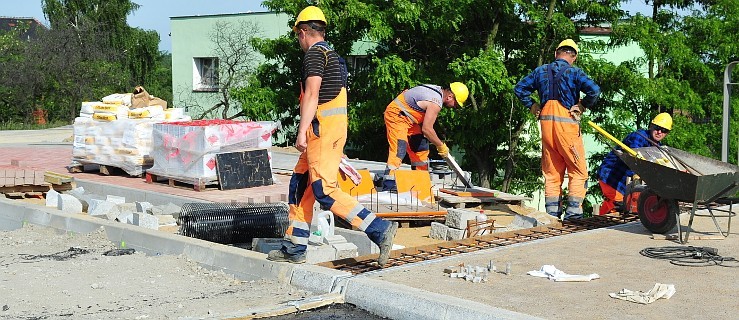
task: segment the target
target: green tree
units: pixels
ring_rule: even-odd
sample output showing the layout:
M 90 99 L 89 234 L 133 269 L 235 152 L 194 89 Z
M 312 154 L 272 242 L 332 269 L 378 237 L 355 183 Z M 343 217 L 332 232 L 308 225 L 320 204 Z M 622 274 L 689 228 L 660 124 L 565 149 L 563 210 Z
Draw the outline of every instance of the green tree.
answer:
M 732 0 L 714 1 L 652 1 L 652 16 L 645 16 L 638 14 L 616 24 L 611 39 L 612 45 L 635 43 L 645 52 L 645 56 L 625 63 L 618 67 L 613 75 L 622 79 L 624 83 L 616 89 L 623 100 L 617 107 L 618 111 L 627 119 L 635 119 L 630 124 L 635 127 L 645 127 L 654 115 L 660 112 L 670 112 L 675 120 L 674 130 L 665 140 L 669 145 L 694 153 L 715 158 L 720 158 L 722 111 L 722 82 L 725 65 L 739 57 L 739 36 L 735 31 L 739 24 L 739 1 Z M 625 134 L 622 119 L 602 117 L 602 121 L 606 123 L 619 133 Z M 736 130 L 730 140 L 732 147 L 736 151 Z M 732 126 L 736 128 L 737 111 L 733 111 Z
M 523 75 L 550 58 L 557 41 L 567 37 L 575 37 L 578 26 L 613 21 L 623 14 L 617 7 L 619 1 L 579 2 L 537 1 L 420 1 L 403 0 L 393 1 L 355 1 L 321 1 L 320 5 L 330 22 L 327 37 L 341 55 L 349 54 L 353 43 L 362 40 L 371 41 L 376 47 L 369 53 L 370 67 L 362 70 L 353 70 L 350 88 L 350 121 L 349 148 L 362 158 L 384 161 L 387 151 L 382 114 L 386 105 L 402 90 L 421 83 L 443 84 L 459 80 L 464 81 L 472 91 L 470 107 L 457 112 L 443 111 L 438 123 L 440 132 L 448 142 L 463 153 L 463 164 L 476 174 L 474 178 L 479 185 L 499 187 L 503 190 L 529 191 L 536 189 L 539 176 L 537 144 L 538 134 L 530 125 L 533 120 L 512 95 L 512 87 Z M 263 84 L 279 89 L 277 106 L 289 113 L 288 120 L 295 120 L 297 113 L 294 84 L 299 78 L 301 54 L 290 34 L 280 39 L 262 42 L 260 50 L 274 62 L 268 70 L 281 75 L 269 77 Z M 306 5 L 304 1 L 290 0 L 274 0 L 263 2 L 269 9 L 295 16 Z

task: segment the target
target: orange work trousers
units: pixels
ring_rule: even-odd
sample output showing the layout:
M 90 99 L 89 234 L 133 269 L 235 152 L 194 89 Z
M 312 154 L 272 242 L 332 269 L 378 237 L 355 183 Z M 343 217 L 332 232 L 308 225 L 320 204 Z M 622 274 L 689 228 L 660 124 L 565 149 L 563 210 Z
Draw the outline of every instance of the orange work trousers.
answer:
M 363 206 L 355 199 L 341 190 L 338 186 L 337 176 L 347 136 L 347 99 L 346 90 L 342 89 L 341 93 L 334 99 L 318 106 L 316 117 L 312 122 L 307 134 L 307 150 L 300 155 L 290 182 L 288 203 L 290 208 L 289 217 L 289 225 L 283 243 L 283 250 L 290 254 L 303 254 L 307 247 L 313 215 L 313 204 L 318 201 L 322 209 L 329 210 L 337 216 L 345 220 L 358 229 L 364 231 L 373 242 L 380 243 L 384 233 L 391 223 L 378 217 Z
M 542 169 L 545 179 L 545 197 L 546 207 L 549 214 L 559 216 L 559 200 L 561 195 L 565 172 L 567 172 L 569 179 L 567 205 L 564 217 L 582 215 L 582 204 L 586 191 L 587 169 L 583 142 L 580 132 L 580 124 L 570 115 L 569 110 L 556 100 L 550 100 L 545 103 L 540 114 L 540 119 L 542 139 Z
M 404 94 L 400 93 L 386 108 L 384 115 L 384 120 L 389 148 L 385 172 L 383 178 L 383 190 L 392 190 L 396 189 L 396 183 L 394 173 L 401 165 L 406 155 L 410 157 L 412 169 L 421 170 L 428 170 L 429 141 L 423 134 L 421 128 L 425 114 L 410 107 L 404 98 Z
M 623 202 L 624 198 L 624 195 L 603 181 L 601 179 L 599 182 L 604 198 L 599 211 L 599 215 L 604 215 L 610 213 L 614 210 L 616 202 Z

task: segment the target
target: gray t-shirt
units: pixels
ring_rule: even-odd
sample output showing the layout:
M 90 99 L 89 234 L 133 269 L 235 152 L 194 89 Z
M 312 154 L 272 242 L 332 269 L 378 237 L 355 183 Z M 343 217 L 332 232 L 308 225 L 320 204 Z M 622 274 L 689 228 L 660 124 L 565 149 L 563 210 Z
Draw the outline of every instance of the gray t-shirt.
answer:
M 408 90 L 404 93 L 404 100 L 408 103 L 410 107 L 417 111 L 421 112 L 425 112 L 425 109 L 421 108 L 418 104 L 419 101 L 428 101 L 438 105 L 441 107 L 442 105 L 442 92 L 441 87 L 436 85 L 424 84 L 412 88 Z

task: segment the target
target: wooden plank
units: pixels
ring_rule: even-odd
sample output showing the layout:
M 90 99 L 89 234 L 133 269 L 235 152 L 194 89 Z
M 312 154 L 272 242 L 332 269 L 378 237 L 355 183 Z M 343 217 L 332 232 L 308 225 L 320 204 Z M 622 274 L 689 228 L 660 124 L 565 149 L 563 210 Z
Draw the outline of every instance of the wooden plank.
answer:
M 45 171 L 47 172 L 44 172 L 44 181 L 55 185 L 60 185 L 64 183 L 70 183 L 74 180 L 73 177 L 49 171 Z
M 152 172 L 150 169 L 145 174 L 145 179 L 146 183 L 152 184 L 161 182 L 171 187 L 190 189 L 198 191 L 214 190 L 218 188 L 218 182 L 217 178 L 198 177 L 198 178 L 178 176 L 168 176 L 160 173 Z

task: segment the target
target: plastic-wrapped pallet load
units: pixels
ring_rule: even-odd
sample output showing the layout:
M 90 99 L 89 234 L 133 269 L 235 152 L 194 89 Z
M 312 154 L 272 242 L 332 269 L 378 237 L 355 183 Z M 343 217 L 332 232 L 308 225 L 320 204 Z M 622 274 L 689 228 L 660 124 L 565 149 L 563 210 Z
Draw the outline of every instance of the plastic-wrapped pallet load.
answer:
M 76 118 L 74 123 L 73 165 L 90 163 L 113 166 L 122 169 L 132 175 L 142 175 L 145 167 L 151 166 L 153 161 L 151 156 L 152 148 L 152 135 L 153 125 L 158 122 L 169 121 L 190 121 L 189 117 L 180 112 L 169 120 L 165 119 L 165 114 L 162 106 L 152 106 L 134 110 L 130 109 L 130 94 L 115 94 L 104 98 L 104 102 L 83 102 L 81 106 L 80 117 Z
M 215 154 L 250 149 L 269 149 L 272 144 L 271 136 L 276 127 L 276 122 L 250 122 L 227 120 L 198 120 L 196 121 L 161 123 L 154 124 L 152 156 L 154 160 L 154 165 L 149 171 L 161 175 L 173 177 L 200 178 L 213 178 L 217 176 Z M 269 155 L 271 168 L 271 153 Z

